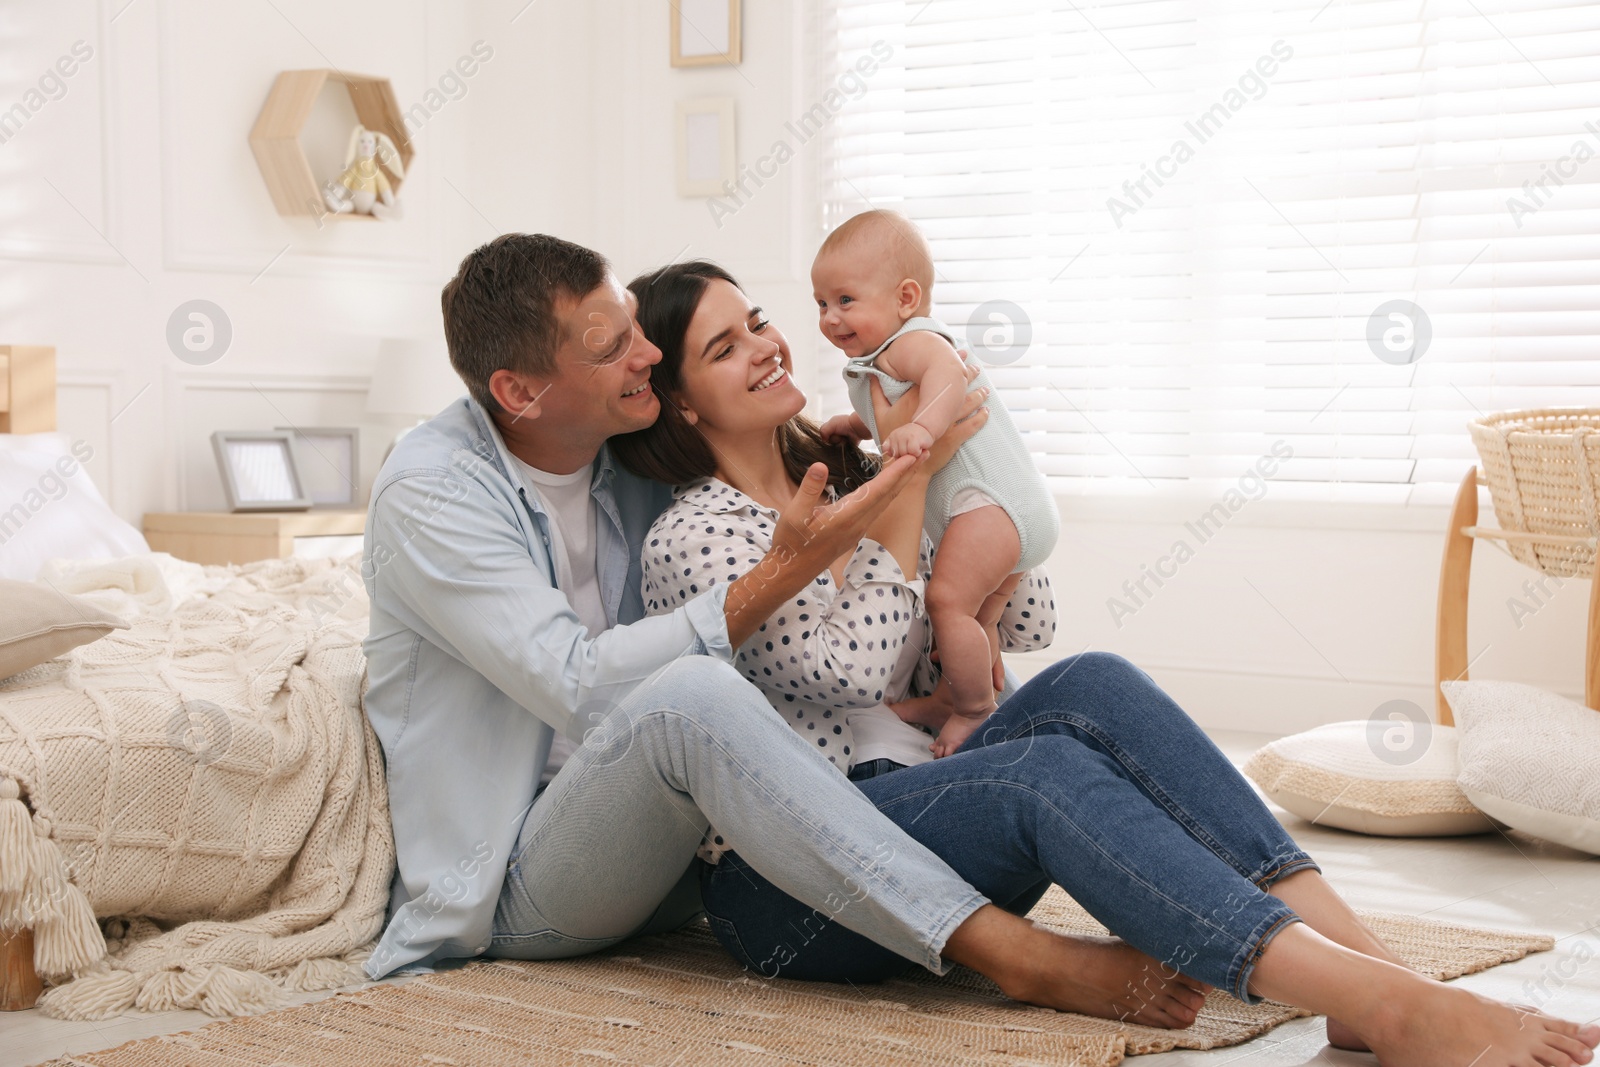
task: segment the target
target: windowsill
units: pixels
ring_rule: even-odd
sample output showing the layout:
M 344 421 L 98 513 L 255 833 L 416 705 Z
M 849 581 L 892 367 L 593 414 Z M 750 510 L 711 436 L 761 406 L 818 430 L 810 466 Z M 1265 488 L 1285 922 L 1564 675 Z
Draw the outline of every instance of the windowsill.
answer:
M 1330 501 L 1273 499 L 1270 493 L 1262 499 L 1249 500 L 1226 520 L 1232 526 L 1327 530 L 1346 530 L 1441 534 L 1449 522 L 1450 507 L 1442 504 L 1423 505 L 1372 501 Z M 1175 489 L 1159 496 L 1083 495 L 1057 495 L 1056 500 L 1063 521 L 1155 525 L 1179 525 L 1195 520 L 1222 500 L 1221 494 Z M 1492 509 L 1485 507 L 1483 514 L 1492 523 Z

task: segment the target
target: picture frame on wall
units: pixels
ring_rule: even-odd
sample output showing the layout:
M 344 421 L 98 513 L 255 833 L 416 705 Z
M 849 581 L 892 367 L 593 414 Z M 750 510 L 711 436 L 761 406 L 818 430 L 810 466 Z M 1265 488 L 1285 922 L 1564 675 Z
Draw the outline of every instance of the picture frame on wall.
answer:
M 726 184 L 736 180 L 735 101 L 732 96 L 714 96 L 686 100 L 678 102 L 676 116 L 677 183 L 679 195 L 683 197 L 713 197 L 727 194 Z
M 676 67 L 692 67 L 724 64 L 737 65 L 741 60 L 741 0 L 668 0 L 671 8 L 671 66 Z
M 307 494 L 314 507 L 349 508 L 359 504 L 360 470 L 360 436 L 358 427 L 276 427 L 280 431 L 288 431 L 293 435 L 299 467 Z
M 313 504 L 305 490 L 297 462 L 292 431 L 224 431 L 212 433 L 212 441 L 229 510 L 233 512 L 307 510 Z

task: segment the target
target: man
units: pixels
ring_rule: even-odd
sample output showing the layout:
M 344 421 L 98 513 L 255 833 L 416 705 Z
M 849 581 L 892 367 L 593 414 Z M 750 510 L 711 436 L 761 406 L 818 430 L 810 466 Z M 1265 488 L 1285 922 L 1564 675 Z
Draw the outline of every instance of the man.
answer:
M 639 560 L 642 536 L 670 499 L 670 489 L 634 477 L 612 463 L 606 439 L 651 424 L 660 410 L 648 377 L 660 354 L 638 329 L 628 295 L 599 254 L 550 236 L 511 234 L 475 250 L 442 293 L 449 357 L 471 394 L 402 439 L 383 468 L 370 503 L 363 573 L 371 601 L 366 708 L 385 751 L 398 862 L 388 925 L 366 969 L 374 979 L 403 966 L 480 955 L 552 959 L 590 952 L 637 934 L 675 928 L 700 911 L 691 860 L 711 824 L 737 842 L 742 856 L 784 891 L 817 907 L 851 886 L 865 895 L 839 918 L 845 925 L 940 973 L 949 958 L 983 967 L 983 954 L 1009 951 L 1002 940 L 963 950 L 989 923 L 1013 921 L 883 816 L 775 714 L 760 693 L 728 665 L 734 651 L 769 614 L 859 541 L 872 518 L 893 498 L 914 461 L 900 459 L 836 507 L 817 508 L 823 480 L 810 475 L 782 517 L 773 552 L 744 578 L 708 592 L 669 615 L 643 618 Z

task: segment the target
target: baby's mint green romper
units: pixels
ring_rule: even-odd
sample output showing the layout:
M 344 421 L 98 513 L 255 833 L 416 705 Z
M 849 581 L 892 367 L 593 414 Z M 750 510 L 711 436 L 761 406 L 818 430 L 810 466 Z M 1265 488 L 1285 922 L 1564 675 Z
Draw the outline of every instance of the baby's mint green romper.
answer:
M 931 480 L 926 501 L 924 528 L 936 547 L 952 517 L 971 507 L 993 502 L 1004 509 L 1016 527 L 1021 543 L 1021 557 L 1015 571 L 1027 571 L 1047 559 L 1059 535 L 1059 518 L 1051 492 L 982 369 L 968 389 L 989 385 L 988 421 Z M 876 375 L 889 402 L 897 401 L 914 384 L 893 377 L 875 365 L 879 356 L 891 343 L 908 332 L 923 330 L 937 333 L 959 348 L 955 334 L 931 317 L 912 318 L 872 353 L 848 360 L 844 373 L 852 406 L 882 446 L 871 403 L 870 378 Z

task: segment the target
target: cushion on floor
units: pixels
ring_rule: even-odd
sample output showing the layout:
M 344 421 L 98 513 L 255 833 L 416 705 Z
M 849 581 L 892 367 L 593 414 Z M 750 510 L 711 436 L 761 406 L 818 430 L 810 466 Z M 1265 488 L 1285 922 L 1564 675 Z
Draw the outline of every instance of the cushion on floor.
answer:
M 1461 766 L 1458 781 L 1465 795 L 1484 812 L 1520 831 L 1585 852 L 1600 855 L 1600 719 L 1600 711 L 1526 684 L 1495 681 L 1445 682 L 1442 687 L 1459 724 Z
M 1457 784 L 1457 731 L 1425 721 L 1376 719 L 1329 724 L 1273 742 L 1257 751 L 1244 766 L 1243 772 L 1257 783 L 1271 800 L 1292 813 L 1314 823 L 1367 834 L 1387 836 L 1457 836 L 1494 830 L 1491 820 L 1473 805 Z

